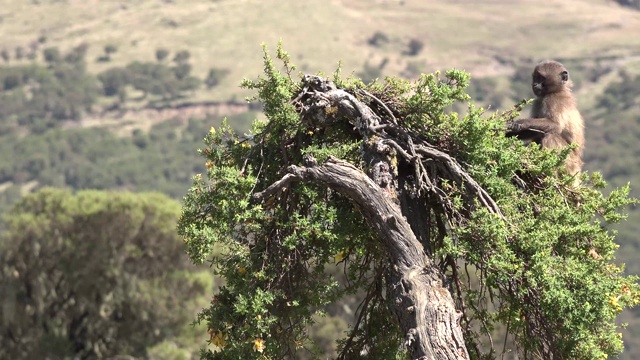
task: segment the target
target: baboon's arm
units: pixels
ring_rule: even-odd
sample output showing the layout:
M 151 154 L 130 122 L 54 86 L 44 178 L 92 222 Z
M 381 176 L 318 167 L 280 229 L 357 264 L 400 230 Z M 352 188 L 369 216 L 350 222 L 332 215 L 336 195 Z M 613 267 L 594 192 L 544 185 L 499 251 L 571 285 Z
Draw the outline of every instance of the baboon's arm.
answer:
M 518 119 L 508 124 L 507 125 L 507 134 L 513 136 L 517 135 L 523 131 L 527 131 L 540 132 L 544 134 L 548 134 L 552 133 L 559 134 L 561 131 L 560 127 L 558 123 L 547 118 L 529 118 L 525 119 Z

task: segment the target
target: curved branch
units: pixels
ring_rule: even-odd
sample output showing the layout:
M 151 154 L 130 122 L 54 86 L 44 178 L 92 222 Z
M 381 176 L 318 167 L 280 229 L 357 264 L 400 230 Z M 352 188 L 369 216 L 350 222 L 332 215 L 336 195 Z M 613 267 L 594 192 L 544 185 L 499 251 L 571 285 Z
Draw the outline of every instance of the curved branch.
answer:
M 492 212 L 500 216 L 501 219 L 505 220 L 498 206 L 485 189 L 480 186 L 462 167 L 456 160 L 447 154 L 431 146 L 417 145 L 416 148 L 418 152 L 430 158 L 437 160 L 442 164 L 444 164 L 452 177 L 456 182 L 464 184 L 466 189 L 470 192 L 476 195 L 480 202 L 484 206 Z
M 288 174 L 262 192 L 254 195 L 255 199 L 263 199 L 294 181 L 308 182 L 327 186 L 349 198 L 375 230 L 391 258 L 391 282 L 388 289 L 393 309 L 405 334 L 405 344 L 414 359 L 469 359 L 459 322 L 461 314 L 455 309 L 450 293 L 443 284 L 442 277 L 432 260 L 426 256 L 422 244 L 418 241 L 395 199 L 358 168 L 347 162 L 334 158 L 330 158 L 322 165 L 314 165 L 306 167 L 292 166 L 288 167 Z
M 363 90 L 359 90 L 362 94 L 371 98 L 384 109 L 390 120 L 385 120 L 347 91 L 338 88 L 329 80 L 313 75 L 305 75 L 303 79 L 304 86 L 303 93 L 296 98 L 301 100 L 301 111 L 303 122 L 311 126 L 322 128 L 339 121 L 347 121 L 357 129 L 366 142 L 374 135 L 379 138 L 377 142 L 383 145 L 390 146 L 410 163 L 414 163 L 416 174 L 417 190 L 423 189 L 433 194 L 443 208 L 452 210 L 450 206 L 451 202 L 443 192 L 433 184 L 439 183 L 425 171 L 425 162 L 434 159 L 440 169 L 444 169 L 451 179 L 462 186 L 469 195 L 469 199 L 477 198 L 480 204 L 499 216 L 504 219 L 499 207 L 486 190 L 481 187 L 463 168 L 454 158 L 430 144 L 426 140 L 412 135 L 398 124 L 390 109 L 379 99 Z M 369 157 L 375 159 L 371 161 L 372 167 L 376 167 L 375 163 L 387 162 L 387 168 L 391 168 L 387 154 L 381 154 L 379 149 L 386 148 L 375 144 L 370 144 L 370 148 L 379 156 L 369 153 Z M 381 180 L 374 178 L 378 185 L 388 187 Z M 467 205 L 471 208 L 475 205 L 471 200 Z M 415 164 L 416 160 L 421 164 Z M 388 134 L 398 134 L 393 136 Z

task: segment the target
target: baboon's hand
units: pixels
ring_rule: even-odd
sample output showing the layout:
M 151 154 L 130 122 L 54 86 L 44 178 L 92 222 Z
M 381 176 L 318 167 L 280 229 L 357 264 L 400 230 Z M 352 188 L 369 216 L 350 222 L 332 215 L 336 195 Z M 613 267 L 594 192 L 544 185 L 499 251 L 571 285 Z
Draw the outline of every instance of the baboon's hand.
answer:
M 514 120 L 514 121 L 507 122 L 505 125 L 505 131 L 508 132 L 516 132 L 520 131 L 522 127 L 520 123 Z

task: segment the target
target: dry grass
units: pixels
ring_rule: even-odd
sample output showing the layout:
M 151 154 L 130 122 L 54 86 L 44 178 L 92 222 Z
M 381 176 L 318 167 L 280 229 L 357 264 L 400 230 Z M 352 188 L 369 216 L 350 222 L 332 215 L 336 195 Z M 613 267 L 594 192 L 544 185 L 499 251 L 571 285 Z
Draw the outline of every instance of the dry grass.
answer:
M 358 72 L 368 60 L 372 65 L 388 58 L 384 75 L 398 75 L 410 62 L 427 72 L 451 67 L 462 68 L 477 76 L 509 73 L 514 64 L 530 59 L 535 61 L 546 58 L 588 58 L 608 55 L 627 56 L 640 53 L 640 12 L 622 8 L 607 0 L 549 0 L 543 4 L 538 0 L 449 1 L 347 0 L 311 1 L 260 0 L 52 0 L 27 1 L 0 0 L 0 47 L 12 50 L 19 45 L 26 49 L 42 35 L 48 40 L 39 47 L 57 46 L 65 50 L 83 43 L 89 43 L 90 70 L 97 72 L 109 66 L 125 64 L 134 60 L 153 60 L 157 47 L 173 50 L 189 49 L 197 76 L 204 77 L 210 67 L 222 67 L 231 71 L 218 88 L 197 93 L 200 99 L 226 100 L 247 95 L 238 85 L 242 78 L 255 76 L 261 72 L 261 42 L 266 42 L 272 50 L 280 37 L 301 71 L 331 73 L 339 59 L 343 61 L 345 73 Z M 410 56 L 401 54 L 412 37 L 423 41 L 425 46 L 420 55 Z M 107 44 L 118 45 L 118 50 L 109 64 L 94 62 Z M 379 48 L 371 47 L 366 41 L 377 31 L 385 33 L 391 41 Z

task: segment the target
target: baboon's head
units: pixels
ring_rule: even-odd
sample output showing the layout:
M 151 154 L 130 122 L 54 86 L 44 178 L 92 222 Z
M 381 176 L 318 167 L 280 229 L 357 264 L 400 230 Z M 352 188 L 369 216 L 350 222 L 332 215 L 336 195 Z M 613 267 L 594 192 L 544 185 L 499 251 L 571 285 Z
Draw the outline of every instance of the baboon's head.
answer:
M 566 90 L 572 85 L 569 79 L 569 74 L 564 65 L 556 61 L 544 61 L 536 66 L 532 74 L 532 87 L 534 94 L 538 97 L 542 97 L 546 95 Z

